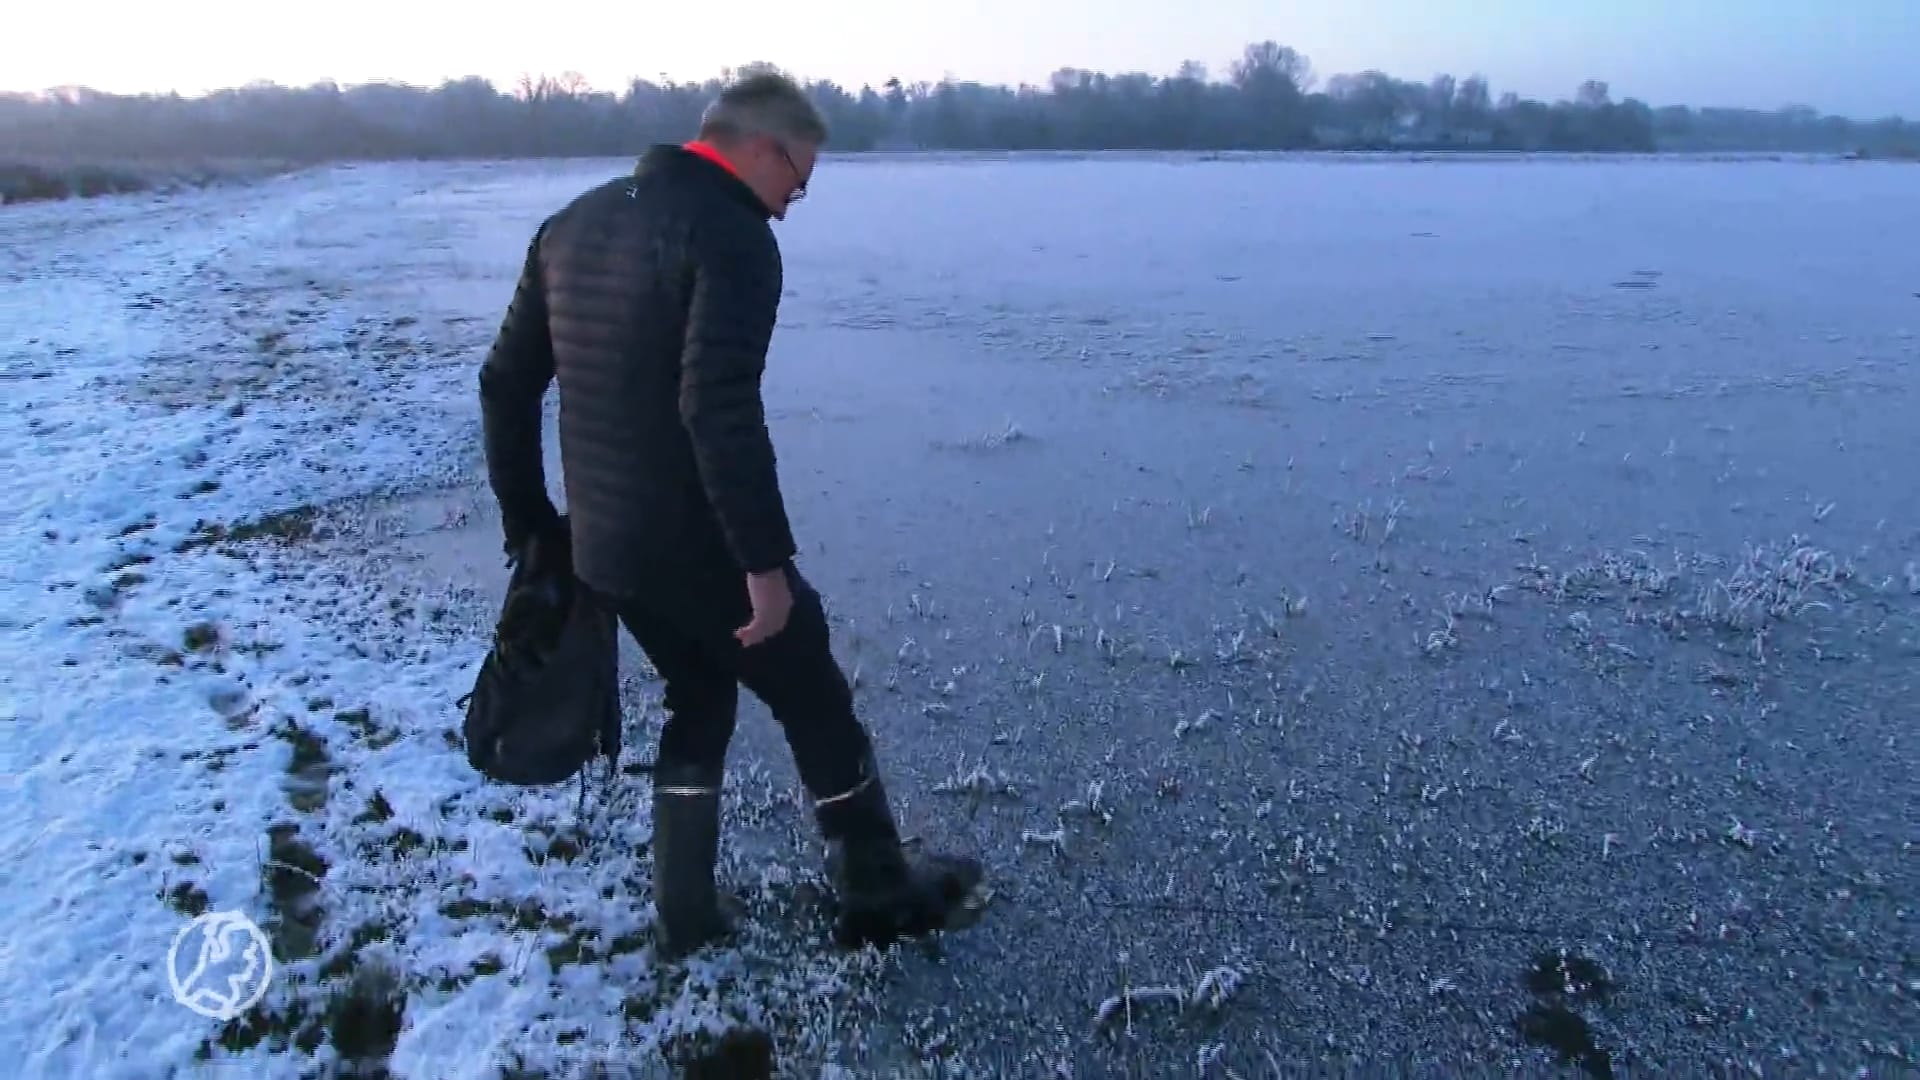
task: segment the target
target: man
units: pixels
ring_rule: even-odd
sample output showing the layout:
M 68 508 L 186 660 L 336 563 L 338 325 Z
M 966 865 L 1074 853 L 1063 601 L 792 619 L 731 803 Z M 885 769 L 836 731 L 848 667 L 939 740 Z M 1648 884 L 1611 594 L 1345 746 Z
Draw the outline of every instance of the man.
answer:
M 721 903 L 714 881 L 724 763 L 742 683 L 766 704 L 781 727 L 815 808 L 840 909 L 835 935 L 848 945 L 938 930 L 983 876 L 977 860 L 943 855 L 907 857 L 848 684 L 832 655 L 822 598 L 800 574 L 759 390 L 782 289 L 783 266 L 770 223 L 804 195 L 827 131 L 820 114 L 793 81 L 757 74 L 726 89 L 705 111 L 694 143 L 650 147 L 632 173 L 581 194 L 537 228 L 506 316 L 479 377 L 489 477 L 500 504 L 509 553 L 533 539 L 561 536 L 562 522 L 547 493 L 541 455 L 541 401 L 550 380 L 558 380 L 566 520 L 577 576 L 612 606 L 664 680 L 667 712 L 654 773 L 654 896 L 663 954 L 679 957 L 736 929 L 737 907 Z

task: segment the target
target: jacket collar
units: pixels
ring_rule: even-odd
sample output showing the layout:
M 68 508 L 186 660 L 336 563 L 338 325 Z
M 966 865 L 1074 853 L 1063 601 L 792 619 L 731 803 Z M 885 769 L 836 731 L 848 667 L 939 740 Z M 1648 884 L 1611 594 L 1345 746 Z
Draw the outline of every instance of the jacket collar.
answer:
M 699 140 L 695 140 L 684 144 L 682 148 L 718 165 L 734 176 L 739 177 L 740 173 L 735 165 L 727 159 L 719 148 L 710 142 Z
M 729 196 L 744 204 L 766 220 L 771 220 L 772 213 L 739 175 L 715 153 L 700 144 L 679 145 L 662 143 L 651 146 L 638 160 L 634 172 L 636 179 L 657 174 L 679 181 L 715 184 Z

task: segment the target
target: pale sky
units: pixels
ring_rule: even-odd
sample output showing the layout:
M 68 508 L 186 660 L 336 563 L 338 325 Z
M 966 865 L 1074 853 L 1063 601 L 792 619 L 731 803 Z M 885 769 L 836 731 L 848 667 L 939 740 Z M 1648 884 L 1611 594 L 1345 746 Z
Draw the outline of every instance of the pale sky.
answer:
M 177 90 L 188 95 L 262 79 L 292 85 L 390 80 L 428 85 L 472 73 L 509 88 L 520 75 L 579 71 L 595 87 L 618 90 L 631 77 L 702 80 L 731 65 L 766 59 L 804 78 L 831 78 L 854 89 L 896 75 L 906 82 L 955 78 L 1042 85 L 1057 67 L 1172 74 L 1183 59 L 1200 60 L 1218 77 L 1246 43 L 1270 38 L 1305 53 L 1319 77 L 1373 68 L 1421 82 L 1437 73 L 1487 75 L 1496 96 L 1507 90 L 1549 100 L 1568 96 L 1588 76 L 1609 81 L 1616 100 L 1632 95 L 1653 104 L 1777 106 L 1794 102 L 1863 119 L 1895 114 L 1920 120 L 1920 0 L 1196 0 L 1191 8 L 1168 0 L 966 0 L 935 6 L 888 0 L 637 0 L 499 5 L 412 0 L 323 0 L 319 3 L 224 0 L 77 0 L 66 8 L 48 0 L 20 0 L 6 16 L 0 47 L 0 90 L 30 90 L 77 84 L 112 92 Z

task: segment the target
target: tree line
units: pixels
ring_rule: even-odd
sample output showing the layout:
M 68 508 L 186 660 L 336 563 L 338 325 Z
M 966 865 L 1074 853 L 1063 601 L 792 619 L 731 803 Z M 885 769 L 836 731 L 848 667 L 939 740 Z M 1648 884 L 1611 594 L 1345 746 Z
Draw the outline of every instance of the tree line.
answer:
M 1895 118 L 1866 122 L 1824 115 L 1802 105 L 1774 110 L 1650 106 L 1631 97 L 1616 101 L 1605 81 L 1584 81 L 1569 98 L 1547 102 L 1494 91 L 1483 76 L 1406 81 L 1373 70 L 1318 79 L 1301 53 L 1271 41 L 1249 45 L 1219 79 L 1195 61 L 1166 77 L 1061 69 L 1043 86 L 1007 86 L 955 80 L 847 88 L 825 79 L 802 82 L 834 128 L 832 150 L 1348 150 L 1651 151 L 1738 150 L 1912 156 L 1920 149 L 1920 124 Z M 339 160 L 629 156 L 648 143 L 686 139 L 707 102 L 733 77 L 772 65 L 754 64 L 702 82 L 634 80 L 619 92 L 594 89 L 576 74 L 525 79 L 505 90 L 477 76 L 448 81 L 436 87 L 255 84 L 190 99 L 176 94 L 115 95 L 80 89 L 0 96 L 0 143 L 16 158 L 60 161 L 258 159 L 303 163 Z

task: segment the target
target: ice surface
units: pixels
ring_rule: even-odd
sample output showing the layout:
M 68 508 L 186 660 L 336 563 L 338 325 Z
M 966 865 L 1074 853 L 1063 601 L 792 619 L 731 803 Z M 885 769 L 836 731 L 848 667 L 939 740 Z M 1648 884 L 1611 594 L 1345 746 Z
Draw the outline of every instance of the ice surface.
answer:
M 487 789 L 448 740 L 504 574 L 479 468 L 474 373 L 538 218 L 624 163 L 359 167 L 310 172 L 243 189 L 12 208 L 0 217 L 0 492 L 5 508 L 0 707 L 7 1009 L 0 1050 L 26 1076 L 307 1075 L 340 1044 L 288 1053 L 355 957 L 405 972 L 405 1022 L 387 1063 L 397 1077 L 488 1077 L 508 1055 L 557 1075 L 632 1065 L 701 1026 L 763 1024 L 798 1074 L 962 1063 L 982 1073 L 1229 1066 L 1241 1073 L 1387 1059 L 1447 1071 L 1551 1062 L 1515 1032 L 1534 955 L 1562 944 L 1599 954 L 1634 1003 L 1610 1012 L 1564 995 L 1619 1065 L 1672 1072 L 1754 1061 L 1770 1072 L 1911 1063 L 1914 752 L 1920 527 L 1912 407 L 1920 314 L 1920 208 L 1911 167 L 1809 162 L 1172 160 L 832 161 L 781 233 L 789 288 L 767 393 L 796 522 L 912 830 L 984 853 L 1001 887 L 981 925 L 944 942 L 945 959 L 832 956 L 809 913 L 810 836 L 776 730 L 750 705 L 729 803 L 729 879 L 754 901 L 749 939 L 677 967 L 651 959 L 644 776 L 590 794 Z M 255 1032 L 199 1017 L 170 1000 L 165 949 L 199 907 L 242 910 L 271 931 L 282 959 Z M 1102 1003 L 1223 970 L 1236 988 L 1213 1019 L 1158 1005 L 1090 1034 Z M 632 736 L 642 754 L 659 695 L 630 654 Z M 319 866 L 317 941 L 289 911 Z M 1007 788 L 966 794 L 976 764 Z

